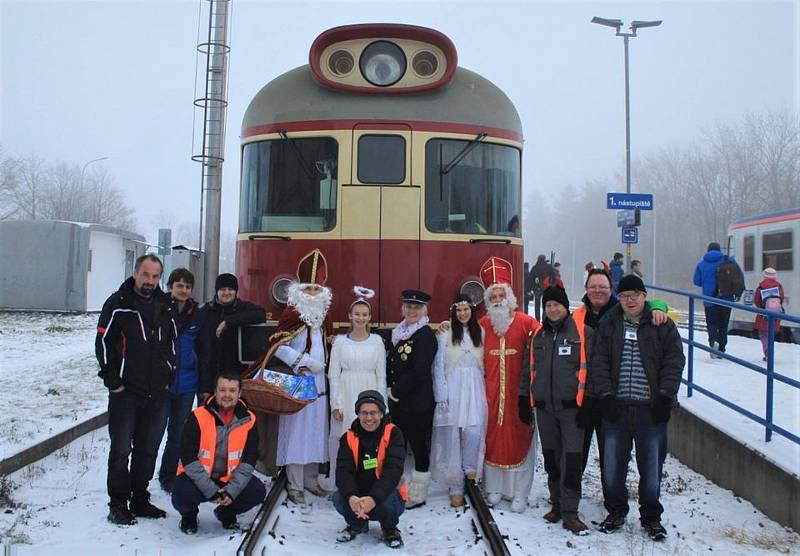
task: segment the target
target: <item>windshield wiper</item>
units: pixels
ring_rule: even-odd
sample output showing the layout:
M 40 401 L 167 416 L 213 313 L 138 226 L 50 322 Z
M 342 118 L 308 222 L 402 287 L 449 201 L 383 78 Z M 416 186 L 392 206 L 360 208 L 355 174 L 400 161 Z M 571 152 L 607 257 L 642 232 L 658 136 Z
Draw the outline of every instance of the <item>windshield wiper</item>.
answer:
M 440 172 L 442 175 L 446 175 L 460 163 L 462 159 L 466 157 L 476 145 L 486 137 L 488 133 L 480 133 L 472 140 L 442 169 L 440 157 Z
M 297 145 L 295 141 L 289 137 L 284 129 L 279 129 L 278 132 L 282 139 L 290 144 L 293 149 L 302 168 L 309 179 L 314 180 L 315 178 L 314 171 L 311 169 L 309 164 L 304 157 L 300 149 Z

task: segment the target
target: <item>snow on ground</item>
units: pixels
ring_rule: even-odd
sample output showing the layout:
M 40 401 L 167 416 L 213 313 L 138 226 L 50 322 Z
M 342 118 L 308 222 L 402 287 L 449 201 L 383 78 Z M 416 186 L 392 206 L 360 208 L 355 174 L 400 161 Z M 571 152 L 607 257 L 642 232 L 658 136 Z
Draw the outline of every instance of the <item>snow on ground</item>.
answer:
M 179 517 L 155 481 L 151 490 L 154 503 L 168 510 L 167 519 L 141 520 L 137 526 L 117 527 L 106 522 L 105 470 L 108 447 L 107 430 L 103 428 L 78 440 L 49 457 L 8 477 L 12 484 L 0 495 L 0 538 L 18 554 L 117 554 L 122 555 L 233 554 L 243 539 L 243 532 L 225 532 L 212 514 L 212 504 L 201 505 L 198 535 L 186 536 L 178 530 Z M 664 522 L 670 536 L 662 543 L 652 543 L 640 530 L 635 499 L 635 469 L 629 474 L 629 488 L 634 498 L 625 529 L 608 536 L 594 530 L 586 537 L 575 537 L 557 525 L 547 524 L 541 517 L 547 510 L 545 477 L 539 462 L 530 499 L 532 504 L 523 514 L 512 514 L 506 501 L 492 511 L 513 555 L 574 553 L 579 554 L 659 554 L 720 552 L 727 554 L 797 553 L 800 549 L 800 536 L 768 519 L 745 500 L 741 500 L 668 457 L 661 497 L 665 507 Z M 266 547 L 268 554 L 301 555 L 315 554 L 447 554 L 467 555 L 484 553 L 486 546 L 477 538 L 472 523 L 472 511 L 449 508 L 445 488 L 434 484 L 427 505 L 404 513 L 399 524 L 406 544 L 401 552 L 387 548 L 380 542 L 378 524 L 372 524 L 370 533 L 347 545 L 338 545 L 333 539 L 344 523 L 327 500 L 307 495 L 311 503 L 303 509 L 288 503 L 281 507 L 274 538 L 268 537 Z M 587 524 L 600 521 L 604 516 L 596 460 L 594 453 L 584 479 L 584 496 L 580 511 Z M 239 518 L 242 524 L 251 523 L 256 509 Z
M 758 451 L 790 472 L 800 475 L 800 445 L 774 432 L 770 442 L 765 441 L 765 428 L 741 414 L 696 391 L 691 398 L 686 397 L 687 387 L 682 385 L 679 395 L 679 401 L 683 407 L 696 414 L 734 438 Z M 766 376 L 728 361 L 711 359 L 710 354 L 699 349 L 694 349 L 694 383 L 708 389 L 728 400 L 762 417 L 766 417 Z M 777 380 L 774 383 L 773 423 L 800 437 L 800 390 Z M 800 380 L 800 345 L 777 342 L 775 356 L 775 371 L 796 380 Z M 736 336 L 729 336 L 727 353 L 766 368 L 759 340 Z M 707 344 L 706 332 L 695 331 L 695 342 Z M 681 334 L 686 338 L 689 332 L 681 328 Z
M 68 315 L 41 313 L 0 312 L 0 383 L 13 386 L 0 389 L 0 406 L 14 409 L 0 423 L 0 458 L 5 458 L 17 452 L 68 428 L 105 410 L 107 403 L 107 392 L 97 375 L 98 368 L 94 355 L 94 343 L 97 315 Z

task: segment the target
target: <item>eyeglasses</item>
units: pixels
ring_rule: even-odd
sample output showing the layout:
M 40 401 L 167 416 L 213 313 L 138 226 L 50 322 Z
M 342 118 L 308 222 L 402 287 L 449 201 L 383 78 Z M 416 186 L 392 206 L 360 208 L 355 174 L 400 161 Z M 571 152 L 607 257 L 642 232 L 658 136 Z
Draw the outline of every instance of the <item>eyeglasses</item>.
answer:
M 607 291 L 611 289 L 609 286 L 595 285 L 597 286 L 589 286 L 586 288 L 587 290 L 598 291 Z
M 360 417 L 369 418 L 373 417 L 377 417 L 381 415 L 381 411 L 360 411 L 358 414 Z
M 641 295 L 642 295 L 641 292 L 636 292 L 632 294 L 625 294 L 619 295 L 619 300 L 622 302 L 627 302 L 634 301 L 638 300 Z

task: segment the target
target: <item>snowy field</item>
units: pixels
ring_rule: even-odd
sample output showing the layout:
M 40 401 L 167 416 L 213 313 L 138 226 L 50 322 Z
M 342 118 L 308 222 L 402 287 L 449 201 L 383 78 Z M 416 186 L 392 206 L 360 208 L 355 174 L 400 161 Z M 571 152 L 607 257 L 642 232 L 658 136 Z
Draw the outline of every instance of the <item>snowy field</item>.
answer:
M 63 315 L 59 314 L 0 312 L 0 383 L 7 386 L 0 391 L 0 406 L 5 407 L 6 418 L 0 422 L 0 460 L 106 410 L 107 392 L 97 375 L 98 367 L 94 354 L 94 342 L 98 315 Z
M 179 515 L 170 506 L 168 496 L 153 483 L 153 502 L 169 511 L 166 520 L 141 520 L 138 525 L 123 529 L 106 523 L 105 465 L 108 447 L 107 429 L 100 429 L 39 462 L 10 476 L 3 490 L 4 513 L 0 513 L 0 538 L 18 554 L 115 554 L 124 555 L 233 554 L 242 540 L 244 534 L 225 532 L 213 516 L 211 503 L 201 507 L 198 535 L 188 537 L 178 530 Z M 718 487 L 671 458 L 667 458 L 662 493 L 668 539 L 656 545 L 639 528 L 635 499 L 625 529 L 607 536 L 594 530 L 586 537 L 575 537 L 557 525 L 547 524 L 541 517 L 547 510 L 545 478 L 539 461 L 528 510 L 522 514 L 512 514 L 504 501 L 493 512 L 512 554 L 697 554 L 710 552 L 728 554 L 800 553 L 800 536 L 773 522 L 747 502 Z M 486 548 L 473 531 L 471 511 L 450 509 L 444 488 L 434 485 L 427 506 L 404 513 L 399 524 L 406 544 L 402 551 L 389 550 L 379 540 L 379 527 L 373 523 L 370 533 L 347 545 L 337 545 L 333 539 L 344 524 L 329 501 L 308 495 L 309 506 L 282 505 L 273 538 L 268 538 L 267 553 L 288 555 L 347 554 L 413 554 L 418 555 L 483 554 Z M 593 456 L 585 476 L 581 515 L 587 523 L 600 521 L 604 516 L 596 460 Z M 636 473 L 632 470 L 629 476 L 629 490 L 635 494 Z M 255 515 L 255 509 L 240 518 L 240 523 L 249 523 Z

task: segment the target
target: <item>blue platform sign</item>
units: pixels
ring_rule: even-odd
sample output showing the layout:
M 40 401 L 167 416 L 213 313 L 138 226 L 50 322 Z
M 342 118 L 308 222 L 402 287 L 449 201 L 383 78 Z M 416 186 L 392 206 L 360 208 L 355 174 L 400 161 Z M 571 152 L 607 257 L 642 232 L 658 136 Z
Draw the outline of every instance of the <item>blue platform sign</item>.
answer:
M 653 194 L 607 193 L 607 209 L 618 210 L 632 210 L 636 209 L 645 210 L 654 210 Z
M 622 228 L 622 244 L 638 244 L 638 228 L 631 226 L 627 226 Z

